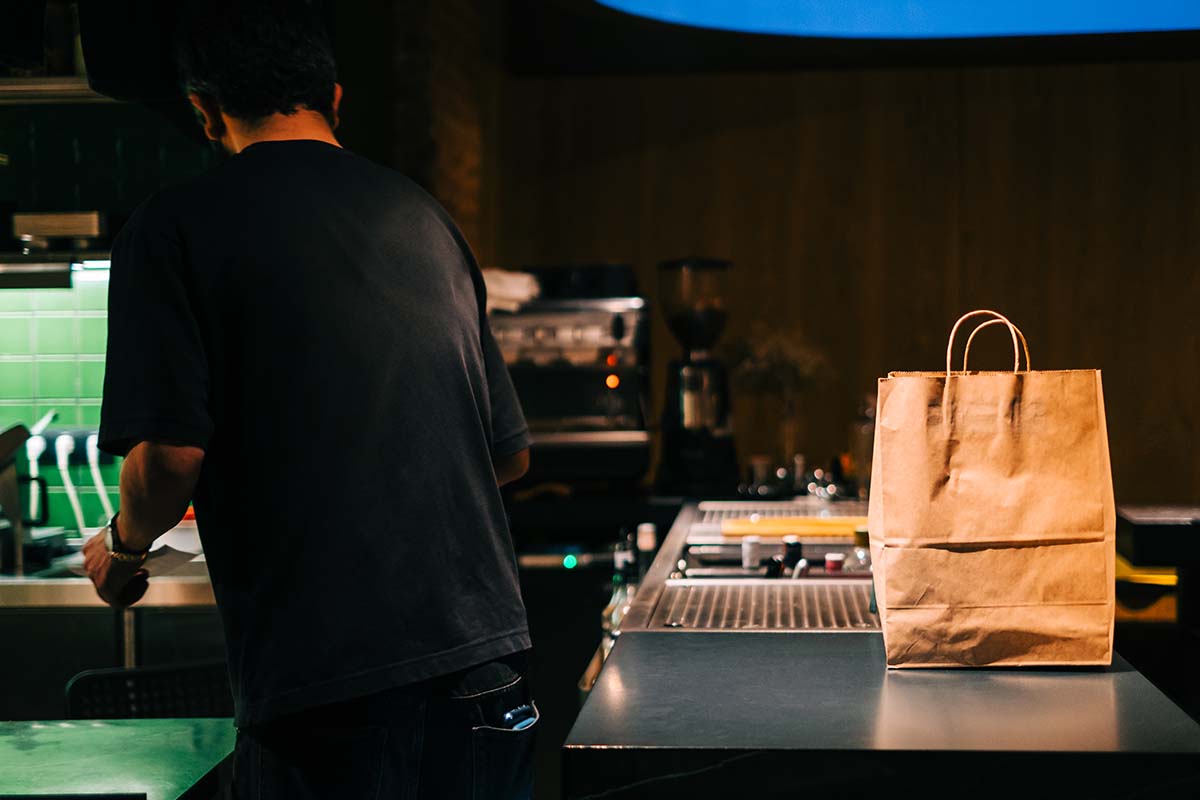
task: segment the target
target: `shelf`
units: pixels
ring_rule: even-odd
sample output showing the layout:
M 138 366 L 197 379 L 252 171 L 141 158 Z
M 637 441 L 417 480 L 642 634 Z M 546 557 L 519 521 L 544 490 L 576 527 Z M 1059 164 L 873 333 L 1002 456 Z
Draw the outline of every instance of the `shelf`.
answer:
M 0 78 L 0 105 L 65 104 L 113 103 L 117 102 L 92 90 L 85 77 L 73 76 L 45 76 L 28 78 Z
M 71 287 L 76 276 L 99 271 L 85 269 L 79 272 L 73 271 L 73 265 L 89 261 L 109 261 L 110 252 L 102 250 L 88 251 L 46 251 L 28 255 L 13 253 L 0 253 L 0 289 L 63 288 Z
M 56 263 L 77 264 L 93 261 L 109 261 L 111 256 L 111 251 L 107 249 L 75 250 L 60 250 L 33 251 L 27 254 L 18 252 L 0 251 L 0 266 L 7 265 L 20 265 L 38 263 Z

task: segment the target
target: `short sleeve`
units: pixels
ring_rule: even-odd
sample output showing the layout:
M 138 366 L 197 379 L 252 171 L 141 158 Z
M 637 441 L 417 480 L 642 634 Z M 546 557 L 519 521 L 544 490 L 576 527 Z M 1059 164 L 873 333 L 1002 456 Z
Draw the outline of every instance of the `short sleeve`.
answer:
M 493 458 L 510 456 L 530 447 L 532 442 L 527 424 L 507 366 L 491 331 L 486 310 L 487 287 L 477 261 L 469 245 L 451 218 L 434 203 L 446 229 L 456 244 L 474 285 L 476 305 L 479 316 L 480 337 L 488 391 L 492 428 L 491 450 Z
M 214 428 L 208 409 L 208 364 L 186 276 L 182 250 L 172 225 L 145 206 L 131 218 L 114 243 L 110 273 L 107 350 L 100 432 L 100 447 L 107 452 L 123 456 L 139 441 L 152 441 L 206 448 Z
M 492 419 L 492 455 L 502 457 L 514 454 L 529 447 L 531 443 L 531 437 L 509 372 L 492 334 L 485 315 L 481 323 L 482 344 L 488 384 Z

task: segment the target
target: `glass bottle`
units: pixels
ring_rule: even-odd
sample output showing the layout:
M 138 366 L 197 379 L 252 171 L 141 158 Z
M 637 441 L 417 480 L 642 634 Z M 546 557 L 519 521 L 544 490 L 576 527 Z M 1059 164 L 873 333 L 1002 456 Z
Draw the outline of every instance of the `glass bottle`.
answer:
M 855 546 L 846 552 L 844 561 L 843 572 L 850 574 L 868 574 L 872 572 L 871 558 L 870 553 L 868 548 L 864 546 Z
M 613 553 L 614 572 L 612 578 L 612 593 L 608 603 L 601 613 L 602 647 L 606 656 L 611 649 L 620 630 L 620 625 L 636 591 L 637 559 L 634 551 L 628 547 L 626 542 L 622 541 L 615 546 Z

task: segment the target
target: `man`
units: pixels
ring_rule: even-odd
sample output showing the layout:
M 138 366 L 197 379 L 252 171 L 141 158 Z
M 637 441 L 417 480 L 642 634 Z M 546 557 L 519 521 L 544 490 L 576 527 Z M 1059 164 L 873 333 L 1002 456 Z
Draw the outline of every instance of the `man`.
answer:
M 241 797 L 522 797 L 529 792 L 533 709 L 522 656 L 530 644 L 499 487 L 527 470 L 529 435 L 509 378 L 487 325 L 482 277 L 461 234 L 438 204 L 405 178 L 342 149 L 334 136 L 341 93 L 329 48 L 314 18 L 237 5 L 192 22 L 179 50 L 183 80 L 206 135 L 233 157 L 211 174 L 155 195 L 134 214 L 113 245 L 101 446 L 124 457 L 119 516 L 85 546 L 86 564 L 101 596 L 116 607 L 134 603 L 146 590 L 145 551 L 193 503 L 226 639 L 239 732 L 234 781 Z

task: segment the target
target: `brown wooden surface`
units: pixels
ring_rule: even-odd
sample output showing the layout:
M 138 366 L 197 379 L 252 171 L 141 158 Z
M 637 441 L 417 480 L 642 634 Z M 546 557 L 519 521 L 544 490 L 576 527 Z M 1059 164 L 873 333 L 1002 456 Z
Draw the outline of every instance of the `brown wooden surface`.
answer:
M 602 259 L 633 261 L 652 300 L 657 260 L 693 253 L 732 258 L 729 335 L 751 335 L 755 322 L 811 340 L 825 350 L 836 371 L 823 387 L 807 396 L 802 448 L 814 462 L 848 446 L 848 427 L 859 398 L 887 370 L 939 368 L 950 324 L 964 310 L 988 306 L 1008 313 L 1027 332 L 1036 368 L 1093 367 L 1103 369 L 1117 498 L 1123 502 L 1200 498 L 1200 494 L 1200 208 L 1200 63 L 507 80 L 485 123 L 484 207 L 478 245 L 485 262 L 511 265 Z M 735 399 L 742 457 L 776 448 L 776 422 L 746 398 Z M 660 408 L 664 362 L 677 351 L 656 310 L 654 337 L 655 409 Z M 976 349 L 979 367 L 1001 368 L 1007 359 L 1005 338 L 990 331 Z

